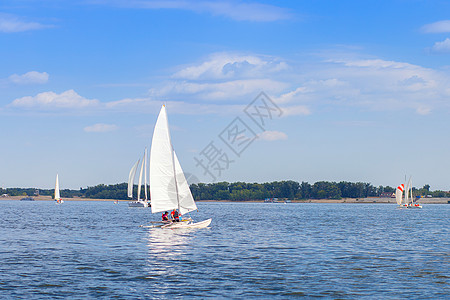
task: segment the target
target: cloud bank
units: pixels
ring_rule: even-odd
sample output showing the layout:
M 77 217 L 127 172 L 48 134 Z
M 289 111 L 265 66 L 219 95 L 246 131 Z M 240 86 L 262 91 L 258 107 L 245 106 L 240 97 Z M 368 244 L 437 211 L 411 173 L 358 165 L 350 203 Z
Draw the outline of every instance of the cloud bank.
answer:
M 122 99 L 117 101 L 101 101 L 84 97 L 71 90 L 61 93 L 47 92 L 14 100 L 10 105 L 16 108 L 42 110 L 68 109 L 132 112 L 154 111 L 164 102 L 171 106 L 177 113 L 192 114 L 235 114 L 240 112 L 262 91 L 266 92 L 283 111 L 283 117 L 304 116 L 343 107 L 366 111 L 411 111 L 421 115 L 430 115 L 436 110 L 450 108 L 450 75 L 444 70 L 437 70 L 408 63 L 374 58 L 366 59 L 356 55 L 345 54 L 344 59 L 334 57 L 322 59 L 318 61 L 295 62 L 275 57 L 259 55 L 245 55 L 221 53 L 212 55 L 199 62 L 182 67 L 167 76 L 167 80 L 154 85 L 149 91 L 148 97 Z M 25 78 L 24 74 L 17 78 Z
M 61 109 L 83 109 L 97 106 L 101 103 L 97 100 L 93 99 L 87 99 L 79 95 L 73 90 L 69 90 L 59 94 L 52 92 L 46 92 L 40 93 L 35 96 L 28 96 L 16 99 L 10 104 L 12 107 L 30 109 L 40 109 L 44 110 Z
M 427 33 L 449 33 L 450 31 L 450 20 L 443 20 L 441 21 L 440 21 L 425 25 L 421 28 L 422 32 Z

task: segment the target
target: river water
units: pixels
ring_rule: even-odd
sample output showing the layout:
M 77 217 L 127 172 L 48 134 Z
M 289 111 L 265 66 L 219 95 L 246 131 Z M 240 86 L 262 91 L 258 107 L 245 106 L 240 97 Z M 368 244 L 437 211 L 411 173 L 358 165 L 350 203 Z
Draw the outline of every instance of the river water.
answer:
M 25 202 L 0 200 L 0 299 L 57 299 L 61 298 L 82 299 L 104 298 L 127 299 L 231 299 L 252 298 L 265 299 L 312 298 L 319 297 L 329 299 L 441 299 L 449 297 L 450 257 L 449 217 L 450 205 L 426 205 L 422 210 L 400 210 L 391 204 L 303 204 L 247 203 L 198 203 L 199 211 L 191 214 L 198 222 L 212 216 L 213 222 L 208 229 L 176 230 L 138 227 L 152 220 L 159 220 L 160 214 L 151 215 L 148 208 L 128 208 L 127 203 L 66 201 L 62 206 L 46 201 Z

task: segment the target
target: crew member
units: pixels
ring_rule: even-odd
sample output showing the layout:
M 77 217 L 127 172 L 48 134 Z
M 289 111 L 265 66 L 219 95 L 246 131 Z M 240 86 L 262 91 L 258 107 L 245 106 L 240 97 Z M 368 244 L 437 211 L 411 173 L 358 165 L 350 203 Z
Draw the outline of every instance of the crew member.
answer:
M 179 214 L 177 210 L 176 209 L 173 209 L 172 213 L 171 211 L 171 217 L 173 222 L 177 222 L 181 221 L 179 219 Z

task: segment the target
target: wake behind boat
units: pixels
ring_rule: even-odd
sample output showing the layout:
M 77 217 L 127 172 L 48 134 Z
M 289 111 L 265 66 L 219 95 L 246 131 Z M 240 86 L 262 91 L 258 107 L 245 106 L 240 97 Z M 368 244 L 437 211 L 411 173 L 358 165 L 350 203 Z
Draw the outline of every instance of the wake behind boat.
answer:
M 151 205 L 152 213 L 171 211 L 177 209 L 182 216 L 192 211 L 198 210 L 194 200 L 187 181 L 172 145 L 171 141 L 167 115 L 165 105 L 163 105 L 158 116 L 153 135 L 150 153 L 150 185 Z M 162 228 L 204 228 L 210 225 L 212 219 L 208 219 L 204 221 L 196 223 L 190 218 L 181 218 L 179 222 L 170 222 L 168 223 L 158 222 Z

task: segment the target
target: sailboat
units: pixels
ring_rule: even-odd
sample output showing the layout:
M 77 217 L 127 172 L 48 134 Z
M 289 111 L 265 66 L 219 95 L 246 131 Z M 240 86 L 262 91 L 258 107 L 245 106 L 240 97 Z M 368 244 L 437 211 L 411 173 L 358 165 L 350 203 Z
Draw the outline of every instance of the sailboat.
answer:
M 60 204 L 64 203 L 63 199 L 60 196 L 59 180 L 58 173 L 56 176 L 55 188 L 55 192 L 54 199 L 56 204 Z
M 129 207 L 147 207 L 149 206 L 147 194 L 147 166 L 146 168 L 147 162 L 147 148 L 145 148 L 144 155 L 142 159 L 138 184 L 137 201 L 129 201 Z M 139 164 L 140 160 L 139 159 L 130 171 L 128 183 L 128 197 L 132 198 L 134 181 L 135 176 L 137 168 Z M 145 172 L 144 184 L 145 198 L 143 199 L 139 198 L 141 197 L 142 177 Z
M 399 206 L 397 207 L 402 208 L 422 208 L 422 206 L 418 203 L 414 201 L 414 199 L 412 191 L 412 185 L 411 176 L 410 178 L 407 185 L 406 184 L 406 189 L 404 188 L 404 184 L 399 185 L 396 190 L 395 197 L 396 195 L 396 201 Z
M 151 207 L 152 213 L 171 211 L 176 208 L 182 216 L 193 211 L 198 210 L 178 159 L 172 145 L 165 104 L 163 105 L 158 116 L 153 135 L 150 153 L 150 189 Z M 181 218 L 179 222 L 162 223 L 161 228 L 203 228 L 209 226 L 212 220 L 210 219 L 195 223 L 191 218 Z

